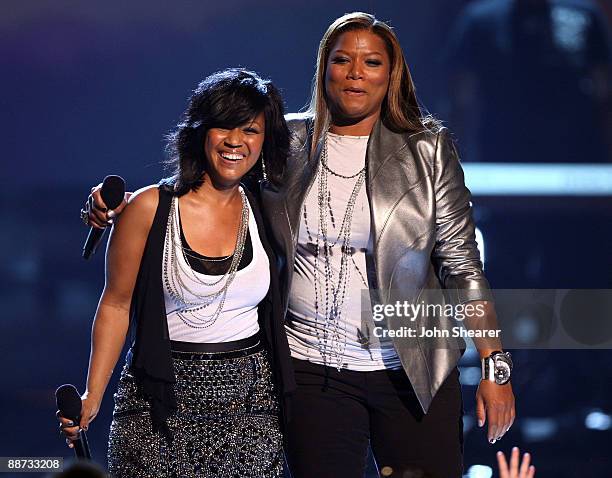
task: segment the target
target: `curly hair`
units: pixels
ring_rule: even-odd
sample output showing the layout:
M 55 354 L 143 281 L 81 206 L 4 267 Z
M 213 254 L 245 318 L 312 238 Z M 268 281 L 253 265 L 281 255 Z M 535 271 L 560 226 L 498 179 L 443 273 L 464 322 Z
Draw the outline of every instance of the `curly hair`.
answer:
M 230 68 L 211 74 L 200 83 L 189 99 L 187 108 L 175 130 L 168 134 L 166 150 L 168 155 L 166 166 L 172 170 L 172 176 L 161 181 L 163 185 L 170 186 L 177 195 L 182 195 L 192 190 L 196 190 L 202 185 L 207 167 L 207 161 L 204 150 L 205 140 L 208 130 L 214 127 L 232 129 L 247 123 L 263 111 L 265 119 L 265 137 L 262 150 L 268 180 L 274 183 L 278 182 L 283 173 L 289 146 L 289 131 L 284 118 L 284 110 L 282 98 L 277 88 L 268 80 L 264 80 L 254 72 L 239 68 Z M 260 180 L 264 177 L 260 160 L 247 175 L 246 181 Z

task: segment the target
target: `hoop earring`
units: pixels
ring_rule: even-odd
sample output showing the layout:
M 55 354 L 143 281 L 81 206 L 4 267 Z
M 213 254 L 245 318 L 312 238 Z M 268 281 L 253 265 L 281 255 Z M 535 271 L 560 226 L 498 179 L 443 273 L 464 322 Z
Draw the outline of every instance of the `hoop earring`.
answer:
M 262 152 L 260 156 L 261 161 L 262 171 L 263 180 L 266 181 L 268 180 L 267 175 L 264 158 L 263 151 Z

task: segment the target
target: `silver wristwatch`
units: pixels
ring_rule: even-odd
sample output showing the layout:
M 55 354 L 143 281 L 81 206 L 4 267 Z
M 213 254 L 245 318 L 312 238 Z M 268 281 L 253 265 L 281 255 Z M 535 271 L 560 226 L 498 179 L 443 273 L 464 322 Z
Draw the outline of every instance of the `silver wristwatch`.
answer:
M 513 363 L 509 352 L 494 351 L 487 357 L 481 359 L 482 380 L 487 380 L 495 383 L 499 385 L 503 385 L 509 383 L 513 367 Z

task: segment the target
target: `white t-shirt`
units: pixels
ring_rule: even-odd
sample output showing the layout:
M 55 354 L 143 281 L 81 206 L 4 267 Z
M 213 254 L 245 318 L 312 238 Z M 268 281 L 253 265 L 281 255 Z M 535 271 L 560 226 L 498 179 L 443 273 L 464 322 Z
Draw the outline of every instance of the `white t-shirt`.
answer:
M 354 252 L 349 259 L 350 279 L 346 285 L 346 294 L 340 318 L 335 328 L 339 335 L 340 348 L 343 352 L 342 367 L 352 370 L 365 371 L 402 367 L 390 339 L 382 340 L 373 336 L 373 324 L 366 269 L 366 252 L 372 249 L 372 241 L 370 235 L 370 209 L 365 183 L 360 188 L 356 201 L 351 224 L 350 245 Z M 319 255 L 317 281 L 319 285 L 318 316 L 315 318 L 315 246 L 319 232 L 319 176 L 315 180 L 306 198 L 301 218 L 292 285 L 289 297 L 287 324 L 286 328 L 292 356 L 298 359 L 336 367 L 337 359 L 325 351 L 326 336 L 329 351 L 330 341 L 329 334 L 325 335 L 324 325 L 325 277 L 322 247 L 323 241 L 319 236 L 321 251 Z M 337 285 L 342 255 L 340 247 L 343 240 L 338 237 L 349 199 L 358 178 L 344 179 L 328 173 L 329 209 L 327 223 L 328 243 L 338 242 L 332 249 L 330 260 L 332 282 Z M 344 176 L 352 176 L 364 168 L 368 140 L 368 136 L 344 136 L 328 133 L 327 140 L 327 163 L 330 169 Z M 319 175 L 324 168 L 320 164 Z

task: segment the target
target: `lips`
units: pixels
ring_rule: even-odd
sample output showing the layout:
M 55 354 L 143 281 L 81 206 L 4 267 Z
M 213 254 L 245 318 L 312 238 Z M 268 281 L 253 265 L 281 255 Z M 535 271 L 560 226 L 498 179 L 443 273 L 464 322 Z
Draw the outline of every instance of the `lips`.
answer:
M 220 157 L 227 161 L 235 162 L 243 159 L 246 158 L 246 155 L 241 153 L 231 152 L 227 152 L 223 151 L 219 153 Z
M 347 94 L 351 95 L 355 95 L 357 96 L 366 94 L 366 91 L 362 89 L 351 87 L 349 88 L 345 88 L 343 91 Z
M 242 161 L 248 156 L 241 153 L 222 151 L 217 153 L 219 160 L 218 162 L 219 166 L 232 170 L 239 168 L 243 164 Z

